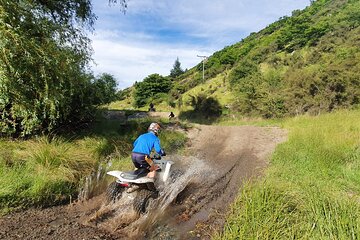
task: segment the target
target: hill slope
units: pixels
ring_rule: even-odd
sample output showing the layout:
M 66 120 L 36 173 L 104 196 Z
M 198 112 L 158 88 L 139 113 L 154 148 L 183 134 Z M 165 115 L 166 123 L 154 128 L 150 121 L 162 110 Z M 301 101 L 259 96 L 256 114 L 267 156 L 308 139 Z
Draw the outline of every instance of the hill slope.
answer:
M 202 65 L 199 64 L 178 78 L 172 89 L 171 94 L 183 103 L 189 102 L 189 95 L 193 96 L 201 93 L 217 98 L 221 104 L 230 106 L 232 110 L 248 115 L 260 115 L 264 117 L 278 117 L 286 115 L 302 114 L 306 112 L 315 113 L 341 108 L 345 108 L 359 104 L 360 86 L 360 1 L 332 0 L 314 1 L 307 9 L 294 11 L 291 17 L 284 17 L 257 33 L 253 33 L 238 43 L 227 47 L 213 54 L 205 64 L 205 83 L 202 79 Z

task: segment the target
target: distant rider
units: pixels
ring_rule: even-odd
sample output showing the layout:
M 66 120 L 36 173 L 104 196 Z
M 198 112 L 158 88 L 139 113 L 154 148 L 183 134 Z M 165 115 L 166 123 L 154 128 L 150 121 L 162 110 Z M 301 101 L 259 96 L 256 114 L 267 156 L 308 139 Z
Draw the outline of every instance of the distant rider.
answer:
M 150 158 L 150 154 L 153 149 L 162 156 L 166 155 L 164 150 L 161 148 L 160 141 L 158 137 L 158 134 L 161 128 L 158 123 L 151 123 L 148 128 L 148 132 L 141 135 L 137 138 L 133 144 L 133 148 L 131 157 L 134 165 L 137 168 L 146 168 L 151 172 L 147 175 L 150 177 L 155 177 L 156 168 L 153 162 Z
M 149 108 L 150 113 L 151 112 L 155 112 L 154 104 L 152 103 L 150 103 Z

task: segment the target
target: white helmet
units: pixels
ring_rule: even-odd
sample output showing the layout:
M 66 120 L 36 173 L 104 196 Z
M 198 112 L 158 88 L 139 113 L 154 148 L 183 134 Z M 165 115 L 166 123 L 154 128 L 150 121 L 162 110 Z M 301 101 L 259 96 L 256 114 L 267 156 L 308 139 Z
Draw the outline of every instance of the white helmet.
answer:
M 148 126 L 148 131 L 152 131 L 153 132 L 157 135 L 159 131 L 161 128 L 161 126 L 157 123 L 151 123 L 149 127 Z

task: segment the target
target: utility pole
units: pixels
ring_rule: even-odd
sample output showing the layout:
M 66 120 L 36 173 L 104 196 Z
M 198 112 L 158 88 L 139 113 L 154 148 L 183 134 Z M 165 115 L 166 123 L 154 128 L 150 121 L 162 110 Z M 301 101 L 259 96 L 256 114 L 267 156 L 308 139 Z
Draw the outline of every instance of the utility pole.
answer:
M 198 55 L 196 56 L 202 58 L 203 67 L 202 71 L 203 69 L 203 72 L 202 77 L 204 81 L 204 64 L 205 60 L 209 57 L 205 56 Z

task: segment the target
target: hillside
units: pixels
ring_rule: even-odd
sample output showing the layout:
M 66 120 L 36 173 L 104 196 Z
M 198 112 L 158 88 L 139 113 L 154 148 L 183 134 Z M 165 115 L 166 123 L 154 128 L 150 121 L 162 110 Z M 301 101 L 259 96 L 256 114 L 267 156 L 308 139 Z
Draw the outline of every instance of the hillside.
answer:
M 316 114 L 342 108 L 348 108 L 358 105 L 360 100 L 360 2 L 352 0 L 317 0 L 305 9 L 293 11 L 292 17 L 283 17 L 257 33 L 252 33 L 248 37 L 233 45 L 228 46 L 209 57 L 205 64 L 205 82 L 202 78 L 202 62 L 174 79 L 168 98 L 160 97 L 165 102 L 176 104 L 183 110 L 193 105 L 193 98 L 200 95 L 213 98 L 232 112 L 237 112 L 243 115 L 252 116 L 261 116 L 267 118 L 288 116 L 307 113 Z

